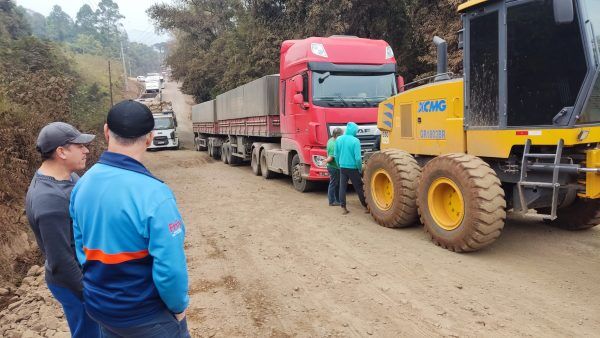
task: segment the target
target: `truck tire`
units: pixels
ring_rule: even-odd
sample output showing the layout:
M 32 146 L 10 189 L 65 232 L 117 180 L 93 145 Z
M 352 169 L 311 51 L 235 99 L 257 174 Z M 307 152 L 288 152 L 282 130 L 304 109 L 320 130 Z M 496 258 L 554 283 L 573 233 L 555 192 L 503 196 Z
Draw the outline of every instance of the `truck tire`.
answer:
M 221 147 L 221 159 L 223 163 L 227 164 L 229 163 L 228 158 L 228 143 L 223 143 Z
M 302 163 L 300 162 L 299 155 L 295 154 L 292 160 L 291 169 L 292 176 L 292 180 L 294 187 L 297 191 L 302 192 L 302 193 L 312 191 L 314 188 L 314 182 L 309 181 L 305 178 L 301 177 L 301 169 Z
M 577 198 L 570 206 L 558 209 L 557 212 L 557 219 L 546 222 L 551 226 L 566 230 L 583 230 L 592 228 L 600 224 L 600 200 L 583 199 Z M 550 208 L 540 208 L 539 212 L 546 214 L 550 214 Z
M 266 179 L 270 179 L 274 177 L 275 173 L 272 171 L 268 169 L 267 162 L 266 154 L 267 150 L 263 149 L 260 153 L 260 161 L 261 175 Z
M 221 160 L 221 149 L 213 145 L 212 147 L 211 145 L 211 155 L 213 159 L 217 160 Z
M 259 147 L 255 147 L 252 151 L 251 165 L 252 171 L 256 176 L 260 176 L 261 175 L 260 156 L 260 149 Z
M 369 158 L 364 172 L 365 196 L 369 211 L 377 223 L 385 227 L 396 228 L 414 225 L 418 217 L 416 201 L 418 184 L 421 173 L 421 169 L 412 155 L 400 150 L 389 149 L 374 154 Z
M 209 157 L 213 157 L 213 147 L 211 142 L 208 143 L 208 148 L 207 152 Z
M 417 194 L 418 211 L 425 230 L 435 244 L 452 251 L 459 252 L 465 252 L 478 250 L 492 243 L 500 236 L 506 217 L 504 192 L 497 176 L 487 163 L 477 157 L 461 153 L 455 153 L 437 157 L 428 162 L 423 168 Z

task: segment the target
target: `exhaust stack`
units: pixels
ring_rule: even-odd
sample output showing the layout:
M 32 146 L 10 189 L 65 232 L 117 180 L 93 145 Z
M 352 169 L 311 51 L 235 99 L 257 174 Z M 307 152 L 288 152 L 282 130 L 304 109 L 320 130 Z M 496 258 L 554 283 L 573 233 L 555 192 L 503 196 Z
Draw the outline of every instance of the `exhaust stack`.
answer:
M 434 82 L 449 80 L 450 78 L 448 74 L 448 65 L 447 46 L 447 42 L 443 39 L 437 36 L 434 36 L 433 41 L 437 48 L 437 74 L 434 80 Z

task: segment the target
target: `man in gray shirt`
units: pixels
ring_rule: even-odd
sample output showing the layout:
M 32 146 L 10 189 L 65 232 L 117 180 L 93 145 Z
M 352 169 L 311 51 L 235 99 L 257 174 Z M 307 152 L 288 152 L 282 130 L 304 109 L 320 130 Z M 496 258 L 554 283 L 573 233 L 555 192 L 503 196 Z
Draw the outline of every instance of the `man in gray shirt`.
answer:
M 74 171 L 85 169 L 86 156 L 89 152 L 86 145 L 94 139 L 95 135 L 83 134 L 67 123 L 55 122 L 47 125 L 41 130 L 37 140 L 37 149 L 41 154 L 43 162 L 33 177 L 26 196 L 26 214 L 31 227 L 35 235 L 38 246 L 45 256 L 46 283 L 53 296 L 62 304 L 72 337 L 100 337 L 100 327 L 85 313 L 82 292 L 82 272 L 75 255 L 72 225 L 69 210 L 69 203 L 71 191 L 79 177 Z

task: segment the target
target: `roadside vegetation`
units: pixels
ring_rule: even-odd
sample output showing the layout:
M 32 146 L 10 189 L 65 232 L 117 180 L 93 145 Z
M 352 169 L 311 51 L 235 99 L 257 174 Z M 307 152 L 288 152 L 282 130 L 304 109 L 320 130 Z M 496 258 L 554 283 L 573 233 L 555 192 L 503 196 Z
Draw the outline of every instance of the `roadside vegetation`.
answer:
M 147 11 L 150 17 L 154 19 L 160 28 L 174 32 L 176 39 L 170 50 L 167 62 L 172 68 L 174 78 L 182 82 L 182 91 L 193 96 L 199 102 L 211 99 L 220 93 L 267 74 L 278 73 L 279 48 L 283 40 L 304 38 L 310 36 L 350 35 L 387 41 L 395 52 L 399 67 L 399 73 L 409 81 L 420 75 L 431 74 L 435 71 L 436 58 L 432 38 L 436 34 L 448 40 L 450 57 L 449 64 L 451 71 L 461 72 L 461 57 L 457 44 L 457 33 L 460 28 L 459 16 L 456 9 L 461 0 L 387 0 L 366 2 L 357 0 L 257 0 L 253 1 L 233 0 L 175 0 L 170 3 L 156 4 Z

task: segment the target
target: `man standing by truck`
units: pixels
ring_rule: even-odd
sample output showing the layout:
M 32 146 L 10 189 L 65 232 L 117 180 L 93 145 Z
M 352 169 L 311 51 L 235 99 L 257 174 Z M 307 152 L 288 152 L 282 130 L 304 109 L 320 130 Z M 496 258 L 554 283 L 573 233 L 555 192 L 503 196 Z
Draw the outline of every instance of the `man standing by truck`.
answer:
M 337 138 L 335 142 L 335 151 L 334 156 L 340 168 L 340 203 L 343 210 L 343 214 L 348 214 L 349 212 L 346 206 L 346 193 L 348 181 L 350 179 L 362 205 L 366 208 L 366 203 L 364 195 L 363 184 L 361 176 L 362 166 L 361 146 L 359 140 L 356 136 L 358 129 L 358 125 L 353 122 L 347 123 L 345 134 Z
M 84 169 L 89 151 L 86 147 L 96 136 L 81 133 L 70 124 L 59 122 L 47 124 L 40 132 L 35 146 L 42 156 L 42 164 L 33 177 L 26 196 L 26 214 L 39 247 L 45 257 L 45 277 L 48 288 L 63 307 L 66 319 L 73 337 L 100 337 L 100 328 L 85 312 L 82 294 L 82 272 L 75 256 L 71 220 L 69 213 L 69 200 L 72 189 L 79 178 L 75 171 Z
M 140 162 L 152 139 L 154 119 L 150 110 L 143 104 L 129 100 L 118 103 L 110 109 L 104 129 L 109 149 L 102 154 L 98 161 L 81 179 L 72 191 L 71 210 L 77 255 L 84 269 L 83 281 L 86 310 L 92 318 L 99 322 L 105 337 L 189 337 L 185 315 L 189 300 L 186 260 L 183 247 L 185 228 L 172 191 L 161 181 L 153 176 Z
M 340 170 L 338 166 L 334 156 L 335 150 L 335 143 L 337 138 L 344 132 L 340 127 L 334 129 L 332 133 L 332 137 L 328 140 L 327 145 L 327 160 L 326 158 L 327 167 L 330 179 L 328 189 L 328 194 L 329 206 L 339 206 L 340 204 L 339 196 L 340 178 Z

